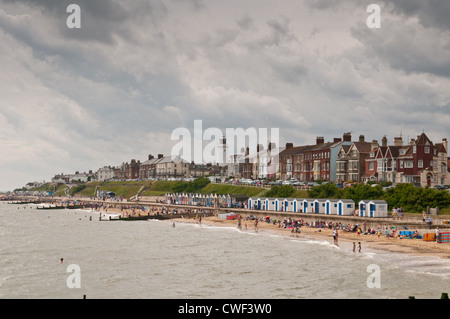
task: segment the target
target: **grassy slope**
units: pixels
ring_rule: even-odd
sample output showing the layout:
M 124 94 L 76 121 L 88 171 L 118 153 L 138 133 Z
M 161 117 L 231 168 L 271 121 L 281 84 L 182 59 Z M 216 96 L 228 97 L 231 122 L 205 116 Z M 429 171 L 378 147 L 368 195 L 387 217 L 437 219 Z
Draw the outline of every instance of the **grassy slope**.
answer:
M 177 182 L 173 181 L 156 181 L 126 182 L 119 181 L 115 182 L 90 182 L 86 184 L 86 187 L 74 195 L 75 196 L 89 197 L 94 195 L 97 185 L 101 191 L 111 191 L 124 198 L 129 198 L 135 195 L 139 192 L 140 196 L 161 196 L 172 191 Z M 220 195 L 227 194 L 242 195 L 246 195 L 250 197 L 263 196 L 270 189 L 247 186 L 242 186 L 223 184 L 214 184 L 210 183 L 199 192 L 202 194 L 209 194 L 214 193 Z M 290 197 L 303 198 L 307 197 L 307 192 L 305 191 L 298 190 Z M 58 185 L 56 195 L 65 196 L 64 191 L 67 185 Z M 53 185 L 47 184 L 35 190 L 53 190 Z

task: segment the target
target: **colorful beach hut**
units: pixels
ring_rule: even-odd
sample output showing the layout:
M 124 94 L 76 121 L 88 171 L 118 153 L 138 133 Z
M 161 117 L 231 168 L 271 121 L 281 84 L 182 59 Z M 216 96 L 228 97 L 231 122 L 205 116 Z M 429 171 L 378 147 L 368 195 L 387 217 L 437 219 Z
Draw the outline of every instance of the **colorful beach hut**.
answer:
M 355 208 L 355 204 L 353 200 L 349 199 L 339 199 L 337 203 L 337 215 L 344 216 L 352 216 L 354 213 Z

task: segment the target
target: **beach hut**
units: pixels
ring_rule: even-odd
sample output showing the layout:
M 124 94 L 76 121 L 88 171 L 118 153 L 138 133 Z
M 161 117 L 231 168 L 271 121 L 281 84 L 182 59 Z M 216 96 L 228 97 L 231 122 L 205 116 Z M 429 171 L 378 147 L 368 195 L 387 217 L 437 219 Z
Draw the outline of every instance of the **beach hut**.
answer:
M 314 211 L 314 200 L 312 199 L 303 199 L 302 204 L 303 202 L 303 212 L 308 213 L 313 213 Z
M 281 201 L 282 206 L 282 211 L 289 212 L 296 212 L 297 208 L 297 200 L 293 198 L 286 198 Z
M 248 209 L 253 209 L 254 198 L 249 198 L 248 201 Z
M 353 200 L 349 199 L 340 199 L 337 203 L 337 215 L 346 216 L 352 216 L 354 213 L 355 208 L 355 204 Z
M 226 203 L 227 207 L 232 207 L 232 199 L 230 195 L 228 194 L 226 197 Z
M 315 199 L 313 203 L 315 213 L 324 214 L 326 210 L 326 200 L 324 199 Z
M 367 213 L 369 201 L 364 199 L 359 201 L 358 206 L 359 211 L 358 214 L 359 217 L 369 217 L 368 213 Z
M 276 205 L 275 198 L 267 198 L 265 199 L 266 209 L 268 211 L 276 211 Z
M 337 204 L 338 200 L 336 199 L 327 199 L 325 202 L 325 214 L 330 215 L 336 215 L 337 213 Z
M 274 201 L 274 211 L 282 211 L 282 207 L 281 202 L 283 200 L 281 200 L 277 198 L 276 198 L 272 201 Z
M 388 205 L 386 201 L 382 200 L 371 200 L 368 202 L 367 211 L 367 217 L 387 217 L 388 215 Z
M 289 200 L 288 198 L 288 203 L 289 207 L 288 211 L 293 212 L 297 212 L 299 208 L 298 205 L 298 200 L 295 198 L 290 198 Z

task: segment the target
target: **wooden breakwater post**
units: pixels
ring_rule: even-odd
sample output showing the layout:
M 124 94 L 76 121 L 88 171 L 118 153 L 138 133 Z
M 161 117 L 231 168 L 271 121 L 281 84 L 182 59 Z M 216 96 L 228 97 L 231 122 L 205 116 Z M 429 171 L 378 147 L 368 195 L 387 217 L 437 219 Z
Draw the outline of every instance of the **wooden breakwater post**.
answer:
M 441 295 L 441 299 L 449 299 L 448 293 L 444 293 L 444 291 Z

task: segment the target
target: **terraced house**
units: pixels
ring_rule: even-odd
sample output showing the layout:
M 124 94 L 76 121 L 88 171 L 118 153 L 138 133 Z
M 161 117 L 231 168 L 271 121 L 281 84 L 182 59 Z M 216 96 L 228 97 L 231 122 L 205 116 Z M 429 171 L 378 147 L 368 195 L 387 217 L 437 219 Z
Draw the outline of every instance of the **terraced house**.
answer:
M 358 142 L 354 142 L 350 145 L 341 145 L 338 152 L 337 156 L 336 165 L 336 182 L 341 183 L 350 181 L 355 182 L 360 182 L 362 179 L 362 177 L 365 173 L 365 168 L 366 160 L 369 156 L 373 144 L 369 142 L 365 142 L 365 138 L 364 135 L 360 135 Z
M 393 145 L 387 145 L 387 138 L 383 137 L 381 146 L 373 147 L 366 161 L 366 167 L 363 181 L 388 181 L 394 184 L 401 183 L 413 183 L 419 186 L 432 186 L 440 184 L 448 184 L 450 181 L 448 167 L 448 157 L 447 153 L 448 147 L 447 139 L 443 138 L 441 143 L 434 144 L 424 132 L 415 139 L 411 139 L 408 144 L 403 144 L 402 136 L 394 138 Z
M 351 133 L 345 133 L 342 138 L 334 138 L 332 142 L 325 142 L 323 137 L 316 137 L 316 144 L 311 145 L 295 146 L 291 143 L 286 144 L 286 149 L 280 153 L 280 166 L 281 178 L 285 180 L 293 178 L 303 182 L 308 182 L 320 180 L 331 181 L 335 180 L 336 163 L 338 151 L 341 145 L 351 145 Z

